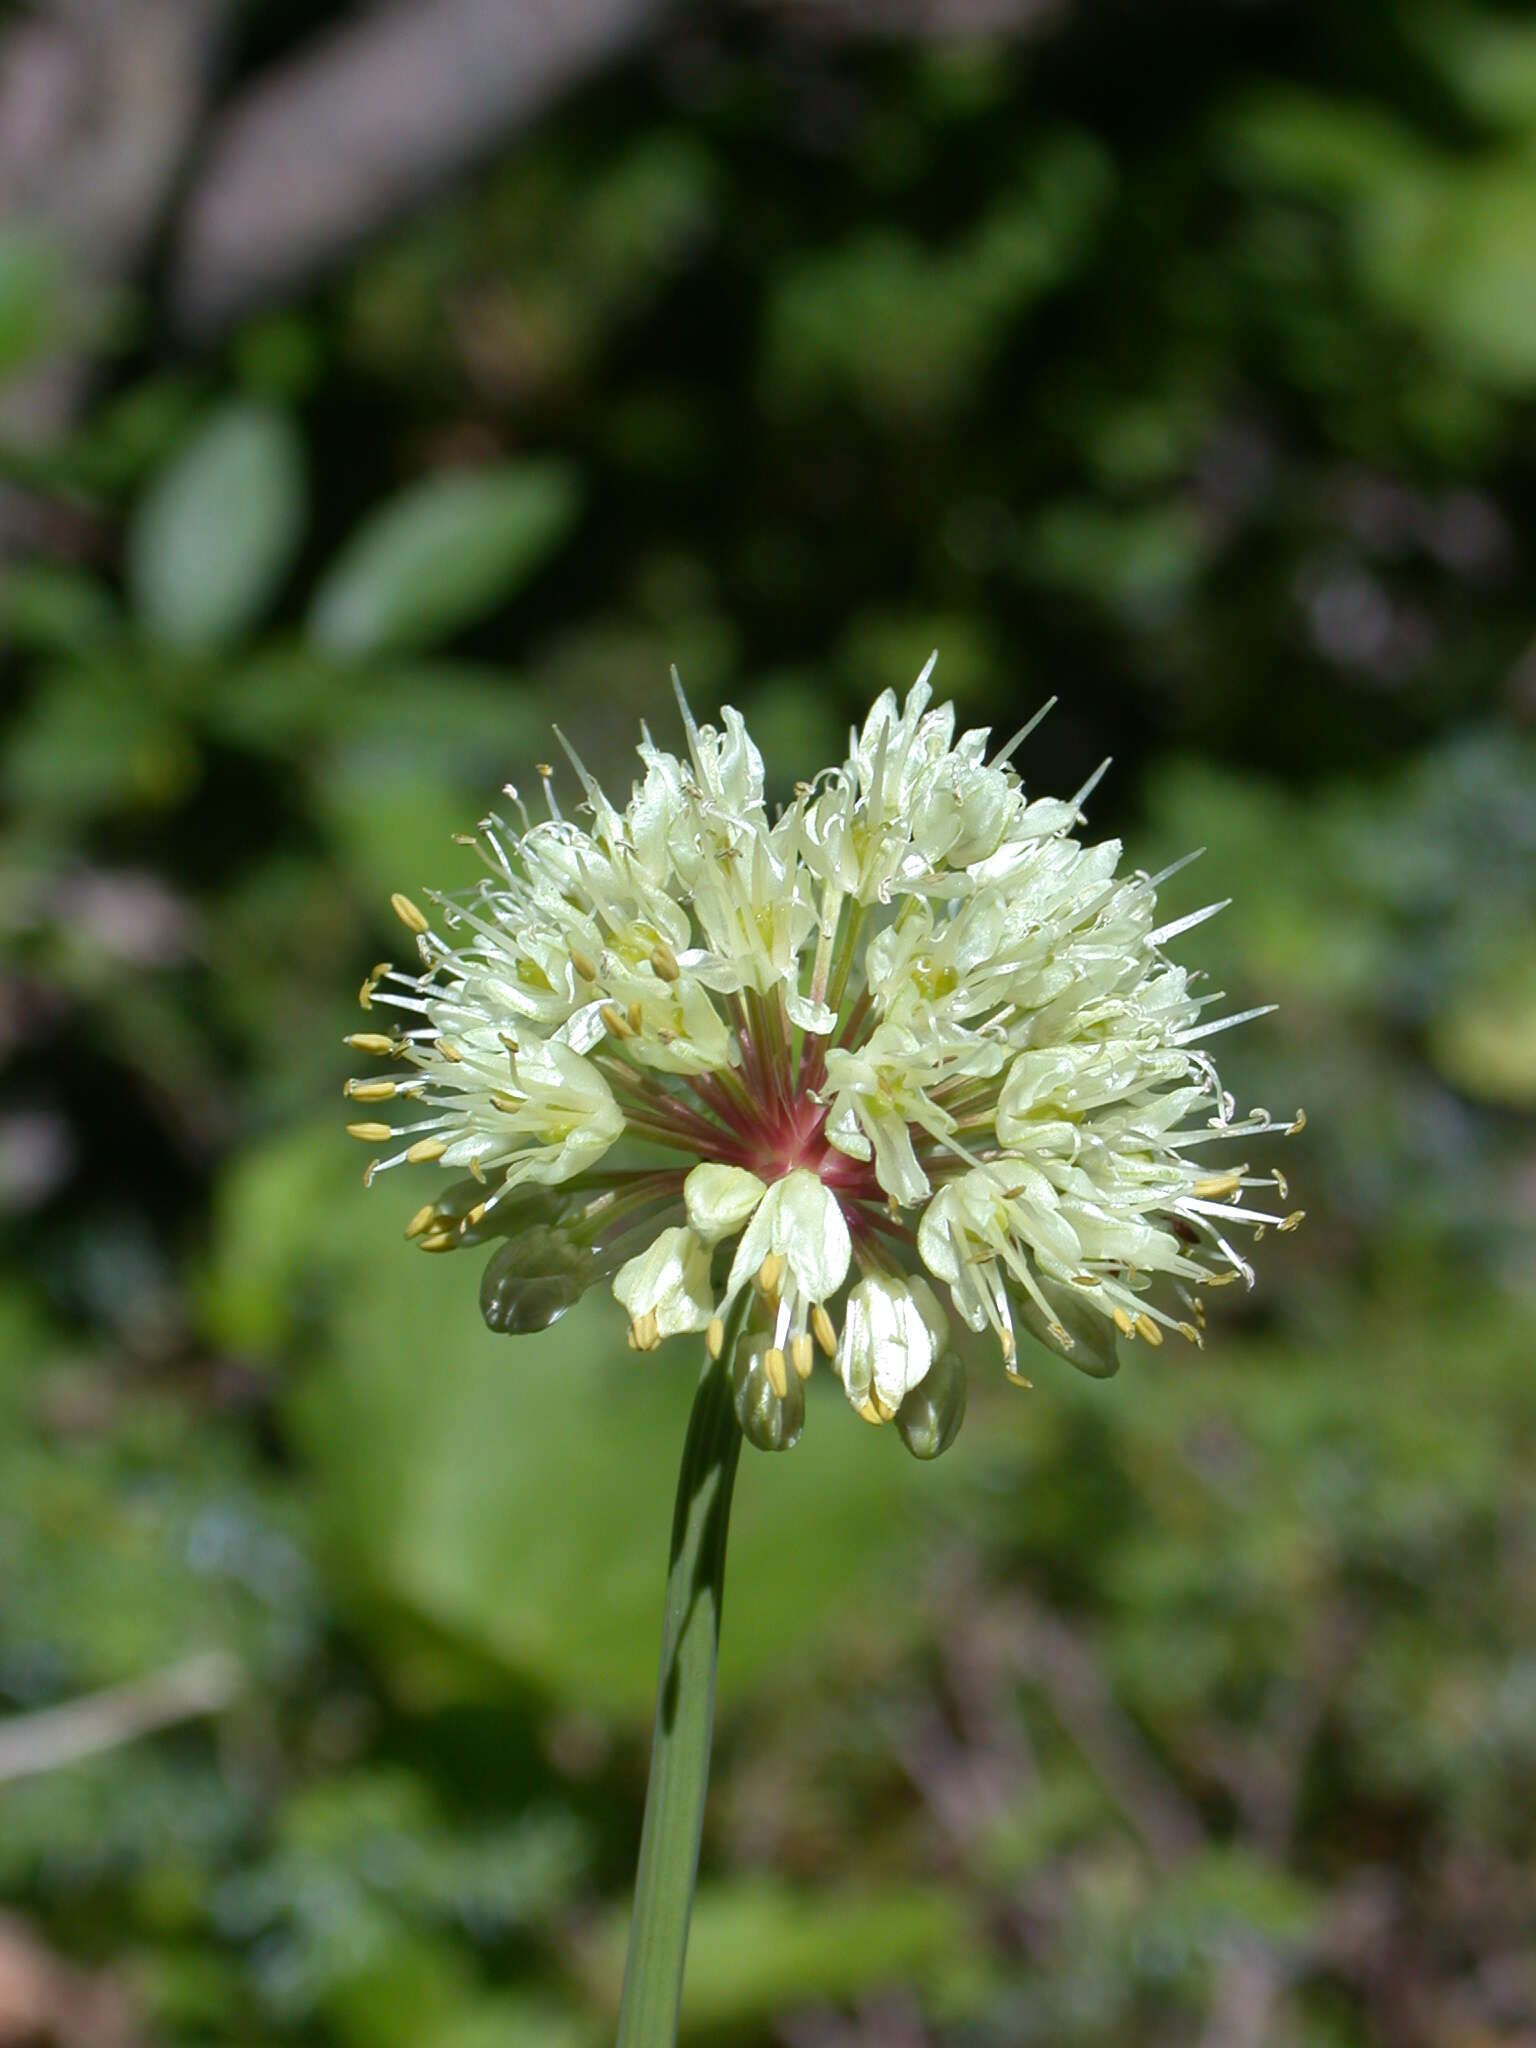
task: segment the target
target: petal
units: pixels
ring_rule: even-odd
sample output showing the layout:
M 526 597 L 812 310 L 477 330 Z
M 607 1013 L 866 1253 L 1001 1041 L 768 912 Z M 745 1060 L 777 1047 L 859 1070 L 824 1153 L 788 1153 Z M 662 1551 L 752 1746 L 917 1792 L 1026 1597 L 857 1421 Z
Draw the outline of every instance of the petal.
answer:
M 771 1186 L 742 1234 L 731 1270 L 727 1291 L 732 1296 L 751 1279 L 771 1251 L 783 1256 L 797 1290 L 813 1303 L 827 1300 L 844 1283 L 851 1257 L 851 1239 L 839 1202 L 812 1171 L 799 1168 Z
M 704 1244 L 713 1245 L 738 1230 L 757 1209 L 767 1191 L 765 1183 L 749 1170 L 725 1164 L 706 1163 L 693 1168 L 684 1184 L 684 1197 L 690 1224 Z
M 653 1311 L 661 1337 L 707 1328 L 714 1313 L 708 1250 L 686 1226 L 676 1226 L 663 1230 L 646 1250 L 627 1262 L 615 1276 L 612 1286 L 613 1295 L 634 1319 Z
M 785 1177 L 769 1194 L 778 1196 L 773 1249 L 782 1253 L 802 1292 L 813 1302 L 824 1302 L 844 1284 L 851 1257 L 851 1239 L 840 1204 L 815 1174 L 802 1168 Z

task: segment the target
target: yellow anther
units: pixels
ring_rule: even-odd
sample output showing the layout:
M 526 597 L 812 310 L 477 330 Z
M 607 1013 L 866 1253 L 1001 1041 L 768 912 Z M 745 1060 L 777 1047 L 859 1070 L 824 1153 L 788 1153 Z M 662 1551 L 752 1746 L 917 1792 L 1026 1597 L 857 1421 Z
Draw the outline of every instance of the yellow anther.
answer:
M 499 1031 L 498 1036 L 500 1042 L 508 1053 L 516 1057 L 520 1050 L 518 1041 L 511 1035 L 505 1031 Z
M 440 1138 L 431 1137 L 418 1140 L 409 1147 L 405 1155 L 408 1164 L 430 1163 L 440 1159 L 448 1149 L 447 1142 Z
M 343 1042 L 351 1048 L 365 1054 L 380 1057 L 390 1057 L 396 1052 L 396 1041 L 384 1034 L 367 1032 L 348 1034 Z
M 464 1232 L 477 1227 L 484 1218 L 487 1212 L 488 1205 L 482 1202 L 475 1205 L 465 1213 L 460 1224 L 460 1231 Z
M 790 1343 L 790 1360 L 798 1377 L 803 1381 L 811 1377 L 814 1359 L 814 1350 L 811 1337 L 802 1330 L 793 1336 Z
M 423 1236 L 419 1241 L 419 1250 L 430 1253 L 441 1253 L 454 1250 L 457 1246 L 457 1236 L 451 1231 L 440 1230 Z
M 599 971 L 588 955 L 573 946 L 568 953 L 571 963 L 578 977 L 589 982 L 594 981 Z
M 650 955 L 650 963 L 658 976 L 669 983 L 677 981 L 680 977 L 681 969 L 675 953 L 671 947 L 663 941 L 652 948 Z
M 781 1253 L 769 1252 L 765 1257 L 756 1276 L 756 1285 L 765 1298 L 771 1298 L 777 1291 L 785 1270 L 785 1261 Z
M 1219 1200 L 1234 1192 L 1241 1184 L 1245 1167 L 1238 1167 L 1218 1175 L 1211 1176 L 1196 1182 L 1193 1191 L 1196 1196 L 1203 1199 Z
M 1288 1214 L 1278 1227 L 1282 1233 L 1288 1233 L 1298 1228 L 1305 1218 L 1306 1210 L 1298 1210 Z
M 363 1142 L 374 1144 L 387 1143 L 395 1134 L 389 1125 L 379 1122 L 360 1122 L 346 1125 L 347 1134 Z
M 640 1002 L 636 999 L 628 1005 L 627 1019 L 632 1035 L 640 1035 L 643 1028 L 643 1010 Z
M 659 1349 L 660 1337 L 658 1318 L 654 1310 L 648 1310 L 634 1320 L 633 1331 L 636 1349 L 647 1352 Z
M 382 1163 L 380 1159 L 376 1157 L 365 1166 L 362 1176 L 362 1183 L 365 1189 L 370 1188 Z
M 390 898 L 392 908 L 402 924 L 414 934 L 421 935 L 429 930 L 428 920 L 416 904 L 408 896 L 396 891 Z
M 812 1307 L 810 1322 L 811 1330 L 817 1344 L 828 1358 L 836 1356 L 837 1340 L 835 1328 L 825 1308 L 819 1303 Z
M 722 1354 L 724 1339 L 724 1325 L 722 1319 L 717 1315 L 711 1318 L 706 1330 L 706 1347 L 709 1357 L 713 1360 L 718 1360 Z
M 468 1160 L 468 1165 L 471 1176 L 481 1185 L 487 1184 L 484 1169 L 478 1157 L 472 1157 Z
M 365 977 L 359 989 L 359 1004 L 365 1010 L 371 1009 L 372 997 L 379 983 L 392 969 L 392 963 L 387 961 L 376 963 Z
M 610 1033 L 616 1038 L 623 1039 L 636 1035 L 624 1013 L 613 1002 L 606 1002 L 600 1007 L 599 1016 Z
M 785 1354 L 782 1350 L 775 1346 L 767 1349 L 764 1355 L 764 1369 L 770 1385 L 776 1396 L 782 1399 L 787 1395 L 788 1383 Z
M 344 1085 L 344 1095 L 359 1101 L 374 1102 L 392 1099 L 396 1092 L 396 1084 L 388 1080 L 348 1080 Z
M 1081 1273 L 1073 1276 L 1073 1284 L 1085 1288 L 1095 1288 L 1102 1284 L 1101 1276 L 1090 1273 Z
M 494 1093 L 489 1096 L 490 1105 L 502 1114 L 515 1115 L 525 1106 L 522 1100 L 505 1094 Z
M 1010 1329 L 1001 1329 L 998 1334 L 1001 1352 L 1006 1365 L 1010 1365 L 1016 1354 L 1016 1342 Z
M 867 1397 L 859 1405 L 856 1412 L 867 1422 L 878 1427 L 884 1419 L 871 1400 Z
M 555 771 L 553 765 L 547 762 L 540 762 L 535 764 L 536 771 L 543 781 L 548 781 L 552 778 Z
M 1113 1320 L 1117 1329 L 1123 1335 L 1130 1336 L 1135 1334 L 1135 1322 L 1129 1313 L 1121 1306 L 1117 1305 L 1113 1311 Z
M 462 1063 L 463 1055 L 446 1040 L 440 1037 L 434 1041 L 434 1049 L 442 1058 L 451 1063 Z
M 436 1210 L 433 1204 L 429 1203 L 424 1205 L 415 1213 L 405 1229 L 405 1238 L 409 1240 L 419 1237 L 431 1226 L 436 1215 Z
M 1145 1312 L 1140 1312 L 1135 1319 L 1135 1327 L 1138 1334 L 1150 1345 L 1154 1347 L 1160 1346 L 1163 1341 L 1163 1333 L 1158 1323 Z
M 1297 1135 L 1306 1129 L 1306 1113 L 1304 1108 L 1298 1108 L 1295 1118 L 1287 1128 L 1285 1135 Z

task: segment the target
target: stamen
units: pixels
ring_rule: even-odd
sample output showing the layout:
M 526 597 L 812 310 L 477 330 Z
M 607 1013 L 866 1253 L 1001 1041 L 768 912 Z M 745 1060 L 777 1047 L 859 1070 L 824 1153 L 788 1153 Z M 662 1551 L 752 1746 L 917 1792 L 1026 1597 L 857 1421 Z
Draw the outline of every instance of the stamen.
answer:
M 360 987 L 358 1001 L 363 1010 L 371 1010 L 373 997 L 380 982 L 393 971 L 392 963 L 384 961 L 376 964 L 365 977 Z
M 405 894 L 396 891 L 390 898 L 391 906 L 402 924 L 415 935 L 426 934 L 430 928 L 428 920 L 416 904 Z

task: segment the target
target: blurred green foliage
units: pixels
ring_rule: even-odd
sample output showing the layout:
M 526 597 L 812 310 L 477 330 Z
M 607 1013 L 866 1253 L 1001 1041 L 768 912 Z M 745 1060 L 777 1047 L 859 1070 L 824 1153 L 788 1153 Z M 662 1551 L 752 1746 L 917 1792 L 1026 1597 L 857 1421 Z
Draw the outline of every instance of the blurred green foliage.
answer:
M 466 875 L 450 836 L 548 753 L 551 718 L 621 787 L 638 719 L 672 737 L 666 671 L 747 711 L 783 789 L 838 751 L 846 721 L 929 653 L 967 718 L 1008 731 L 1059 692 L 1022 763 L 1032 787 L 1069 791 L 1112 751 L 1094 819 L 1148 869 L 1204 845 L 1170 902 L 1235 901 L 1189 948 L 1238 1004 L 1278 998 L 1281 1014 L 1220 1043 L 1240 1097 L 1311 1115 L 1284 1163 L 1309 1226 L 1261 1249 L 1262 1282 L 1195 1355 L 1147 1354 L 1107 1386 L 1045 1364 L 1032 1396 L 977 1382 L 956 1450 L 926 1470 L 816 1387 L 796 1452 L 745 1464 L 733 1535 L 719 1754 L 685 2017 L 693 2038 L 738 2042 L 1514 2044 L 1535 2030 L 1536 1456 L 1530 1111 L 1536 1106 L 1536 625 L 1528 594 L 1536 461 L 1536 34 L 1521 11 L 1450 0 L 1359 7 L 1071 9 L 1027 43 L 845 44 L 695 21 L 314 286 L 193 353 L 175 345 L 153 271 L 129 316 L 89 308 L 60 251 L 19 228 L 0 234 L 0 375 L 89 347 L 94 396 L 65 434 L 0 449 L 19 552 L 0 585 L 0 1197 L 10 1254 L 0 1296 L 0 1730 L 36 1750 L 0 1788 L 0 1894 L 36 1942 L 119 1978 L 145 2040 L 363 2048 L 594 2048 L 611 2024 L 639 1811 L 671 1483 L 692 1377 L 685 1357 L 633 1362 L 595 1301 L 540 1340 L 487 1335 L 467 1262 L 407 1256 L 408 1189 L 362 1190 L 339 1127 L 353 989 L 393 940 L 388 892 Z M 49 1762 L 50 1708 L 103 1687 L 143 1685 L 213 1651 L 242 1674 L 228 1706 L 74 1763 Z

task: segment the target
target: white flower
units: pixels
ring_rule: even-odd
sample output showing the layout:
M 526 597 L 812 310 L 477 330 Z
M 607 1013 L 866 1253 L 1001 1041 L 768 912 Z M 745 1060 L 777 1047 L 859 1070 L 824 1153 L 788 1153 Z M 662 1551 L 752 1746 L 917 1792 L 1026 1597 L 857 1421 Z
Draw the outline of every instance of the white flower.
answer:
M 717 731 L 684 712 L 685 757 L 642 739 L 642 777 L 619 807 L 572 754 L 582 817 L 564 816 L 545 768 L 546 819 L 486 817 L 474 838 L 488 873 L 473 891 L 394 905 L 420 956 L 411 970 L 381 963 L 364 982 L 362 1003 L 399 1026 L 354 1035 L 355 1048 L 394 1061 L 395 1072 L 347 1084 L 356 1102 L 396 1105 L 399 1118 L 349 1127 L 380 1151 L 367 1173 L 433 1161 L 468 1172 L 413 1217 L 409 1234 L 431 1251 L 527 1232 L 530 1202 L 543 1204 L 539 1225 L 573 1253 L 522 1321 L 545 1321 L 587 1278 L 610 1278 L 638 1349 L 701 1328 L 718 1356 L 728 1314 L 741 1313 L 775 1399 L 824 1352 L 860 1413 L 900 1424 L 925 1456 L 947 1442 L 964 1404 L 936 1282 L 968 1329 L 993 1333 L 1011 1374 L 1025 1335 L 1095 1373 L 1113 1370 L 1117 1338 L 1200 1337 L 1200 1288 L 1253 1273 L 1233 1234 L 1301 1220 L 1251 1203 L 1248 1191 L 1284 1180 L 1202 1164 L 1206 1146 L 1297 1128 L 1259 1111 L 1240 1119 L 1204 1046 L 1211 1035 L 1260 1011 L 1214 1019 L 1164 947 L 1220 905 L 1158 924 L 1156 878 L 1121 872 L 1118 844 L 1081 844 L 1082 800 L 1028 798 L 1011 759 L 1025 733 L 991 755 L 985 730 L 955 734 L 952 708 L 931 706 L 927 669 L 903 705 L 881 696 L 841 762 L 769 816 L 762 758 L 734 710 Z M 516 1287 L 539 1285 L 548 1261 L 498 1254 L 498 1326 L 518 1327 Z
M 849 1292 L 835 1363 L 851 1404 L 870 1421 L 893 1420 L 907 1394 L 925 1379 L 949 1339 L 949 1323 L 931 1287 L 921 1278 L 876 1274 L 857 1283 Z
M 631 1332 L 636 1348 L 651 1349 L 666 1336 L 707 1329 L 714 1312 L 708 1248 L 684 1225 L 663 1229 L 646 1250 L 624 1263 L 612 1282 L 614 1296 L 631 1314 Z

